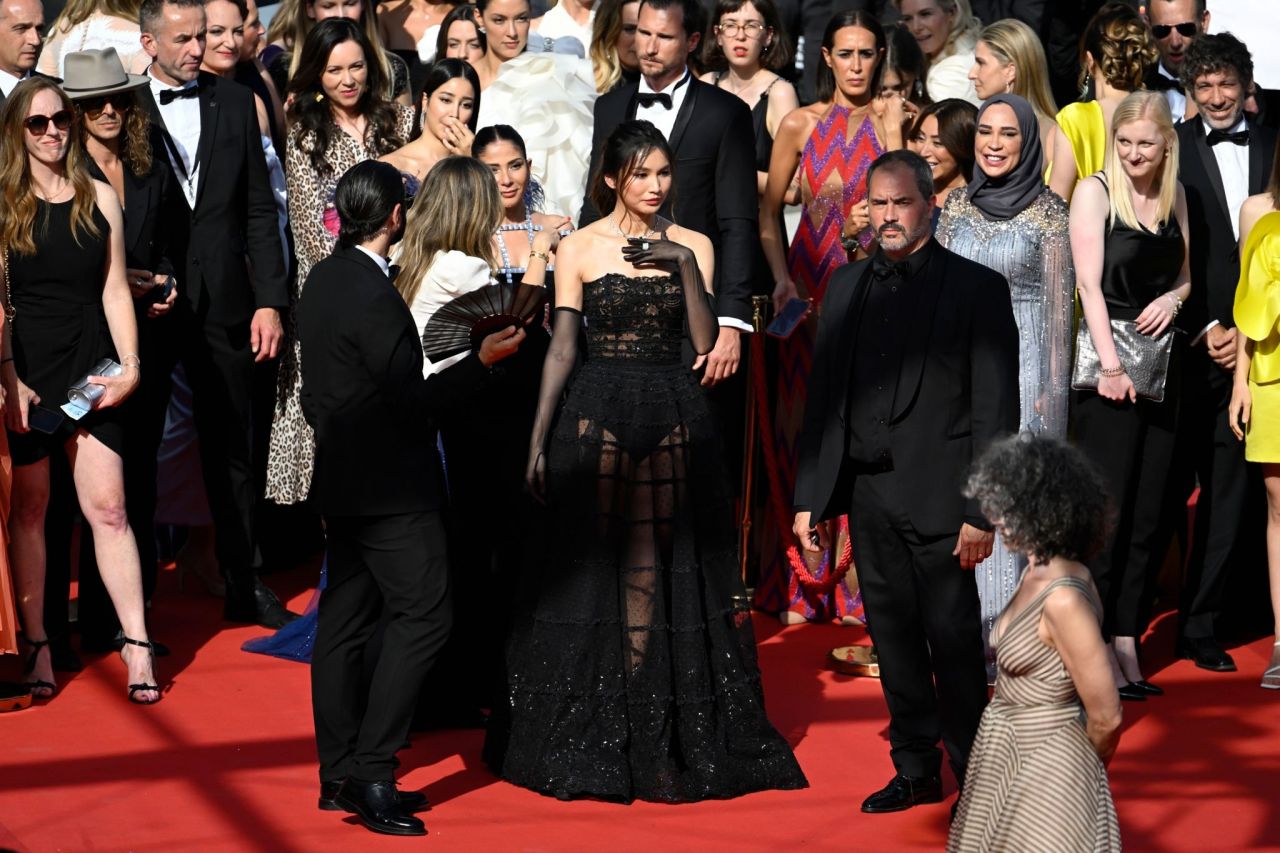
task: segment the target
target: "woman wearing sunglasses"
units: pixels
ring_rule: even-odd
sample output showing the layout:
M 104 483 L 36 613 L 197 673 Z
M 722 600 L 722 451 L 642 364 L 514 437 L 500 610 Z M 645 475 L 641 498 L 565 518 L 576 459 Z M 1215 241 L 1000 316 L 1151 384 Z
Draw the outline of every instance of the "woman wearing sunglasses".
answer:
M 138 388 L 141 372 L 135 315 L 127 275 L 123 214 L 113 187 L 90 176 L 72 101 L 52 82 L 42 77 L 19 82 L 0 113 L 0 148 L 12 155 L 0 167 L 0 245 L 5 285 L 5 318 L 0 369 L 5 395 L 5 418 L 14 467 L 10 550 L 26 636 L 26 676 L 34 695 L 47 698 L 56 690 L 43 622 L 43 589 L 46 569 L 44 520 L 49 491 L 49 456 L 64 452 L 73 474 L 81 511 L 93 534 L 100 572 L 124 633 L 121 654 L 128 671 L 128 698 L 149 705 L 161 699 L 153 668 L 153 649 L 146 630 L 139 553 L 125 511 L 123 461 L 125 429 L 118 406 Z M 59 408 L 68 398 L 67 390 L 107 357 L 124 365 L 118 375 L 90 377 L 101 393 L 95 407 L 77 421 L 64 416 Z

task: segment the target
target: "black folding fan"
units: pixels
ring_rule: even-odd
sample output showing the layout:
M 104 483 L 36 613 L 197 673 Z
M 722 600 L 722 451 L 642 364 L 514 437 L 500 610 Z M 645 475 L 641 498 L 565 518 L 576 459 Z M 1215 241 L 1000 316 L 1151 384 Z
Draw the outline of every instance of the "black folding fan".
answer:
M 544 286 L 519 283 L 496 283 L 484 286 L 451 300 L 432 315 L 426 324 L 422 337 L 425 356 L 434 363 L 454 355 L 478 348 L 486 336 L 509 326 L 523 327 L 541 310 L 548 297 L 548 290 Z

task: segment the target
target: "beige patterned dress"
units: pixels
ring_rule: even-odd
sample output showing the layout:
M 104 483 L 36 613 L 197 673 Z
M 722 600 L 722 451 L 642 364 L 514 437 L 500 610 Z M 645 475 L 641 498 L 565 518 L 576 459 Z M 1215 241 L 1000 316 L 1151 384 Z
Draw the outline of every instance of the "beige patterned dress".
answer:
M 946 849 L 951 853 L 986 851 L 1027 851 L 1072 853 L 1121 850 L 1119 828 L 1106 771 L 1085 730 L 1084 713 L 1072 679 L 1057 651 L 1041 642 L 1038 629 L 1045 599 L 1054 588 L 1069 587 L 1084 595 L 1100 618 L 1102 608 L 1086 582 L 1073 578 L 1060 578 L 1050 583 L 1027 607 L 1002 626 L 1000 637 L 994 637 L 998 670 L 994 698 L 985 710 L 970 757 L 965 786 Z
M 397 147 L 374 139 L 371 130 L 363 145 L 332 124 L 326 160 L 332 168 L 322 175 L 313 168 L 310 158 L 314 134 L 301 132 L 297 125 L 291 130 L 286 146 L 286 172 L 289 215 L 295 240 L 297 272 L 285 329 L 287 342 L 279 367 L 275 407 L 269 445 L 265 497 L 277 504 L 293 504 L 305 500 L 310 486 L 315 450 L 314 435 L 304 419 L 300 404 L 300 353 L 295 332 L 295 310 L 306 279 L 313 266 L 331 253 L 336 241 L 338 226 L 333 200 L 338 178 L 355 164 L 382 156 Z M 409 140 L 415 111 L 411 107 L 397 105 L 397 134 L 401 143 Z

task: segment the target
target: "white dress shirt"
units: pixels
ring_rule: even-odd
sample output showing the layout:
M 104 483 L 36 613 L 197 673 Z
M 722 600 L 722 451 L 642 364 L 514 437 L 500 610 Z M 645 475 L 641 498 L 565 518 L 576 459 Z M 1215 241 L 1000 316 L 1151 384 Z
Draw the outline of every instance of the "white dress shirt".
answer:
M 1239 210 L 1248 196 L 1249 164 L 1249 146 L 1224 141 L 1212 146 L 1211 150 L 1217 163 L 1227 204 L 1227 211 L 1235 239 L 1239 241 Z M 1219 324 L 1218 320 L 1213 319 L 1193 338 L 1192 345 L 1197 344 L 1211 328 Z M 1246 129 L 1246 119 L 1242 116 L 1236 125 L 1226 131 L 1232 133 Z M 1202 122 L 1206 137 L 1211 130 L 1207 122 Z
M 1183 122 L 1186 113 L 1187 99 L 1185 94 L 1176 88 L 1169 88 L 1163 93 L 1172 113 L 1173 120 L 1175 124 Z M 1169 80 L 1176 82 L 1181 85 L 1179 78 L 1165 69 L 1162 60 L 1157 67 L 1159 75 Z
M 390 266 L 388 261 L 385 257 L 373 252 L 362 244 L 355 247 L 372 259 L 379 267 L 385 275 L 390 276 Z
M 6 71 L 0 69 L 0 89 L 3 93 L 4 98 L 8 98 L 19 83 L 31 76 L 31 72 L 29 71 L 21 77 L 17 77 Z
M 189 88 L 196 85 L 195 80 L 181 87 L 174 87 L 155 78 L 153 68 L 149 71 L 151 91 L 159 110 L 169 137 L 173 141 L 176 151 L 165 145 L 168 156 L 190 207 L 194 210 L 199 180 L 199 165 L 196 160 L 201 132 L 200 106 L 198 97 L 176 98 L 166 104 L 161 104 L 160 94 L 165 91 Z
M 635 119 L 650 121 L 669 141 L 677 117 L 690 86 L 691 75 L 687 70 L 685 76 L 660 92 L 656 92 L 649 84 L 646 78 L 642 75 L 639 80 L 638 93 L 666 93 L 671 96 L 672 104 L 669 110 L 659 102 L 648 106 L 637 105 Z M 726 326 L 750 333 L 754 330 L 751 325 L 733 317 L 718 317 L 719 326 Z

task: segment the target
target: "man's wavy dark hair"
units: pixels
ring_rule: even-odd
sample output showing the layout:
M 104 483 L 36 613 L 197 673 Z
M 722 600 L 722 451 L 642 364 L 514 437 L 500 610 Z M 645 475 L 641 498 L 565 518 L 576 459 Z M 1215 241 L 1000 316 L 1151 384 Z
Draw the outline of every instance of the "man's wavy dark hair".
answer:
M 1189 95 L 1197 78 L 1207 74 L 1222 72 L 1232 69 L 1238 74 L 1242 86 L 1246 94 L 1253 81 L 1254 67 L 1251 55 L 1246 45 L 1229 32 L 1200 35 L 1188 47 L 1181 69 L 1181 80 Z
M 965 490 L 966 496 L 977 500 L 984 515 L 1000 529 L 1008 547 L 1041 562 L 1057 557 L 1086 562 L 1105 547 L 1113 521 L 1113 505 L 1102 476 L 1093 464 L 1078 450 L 1056 439 L 1023 433 L 993 443 L 974 465 Z

